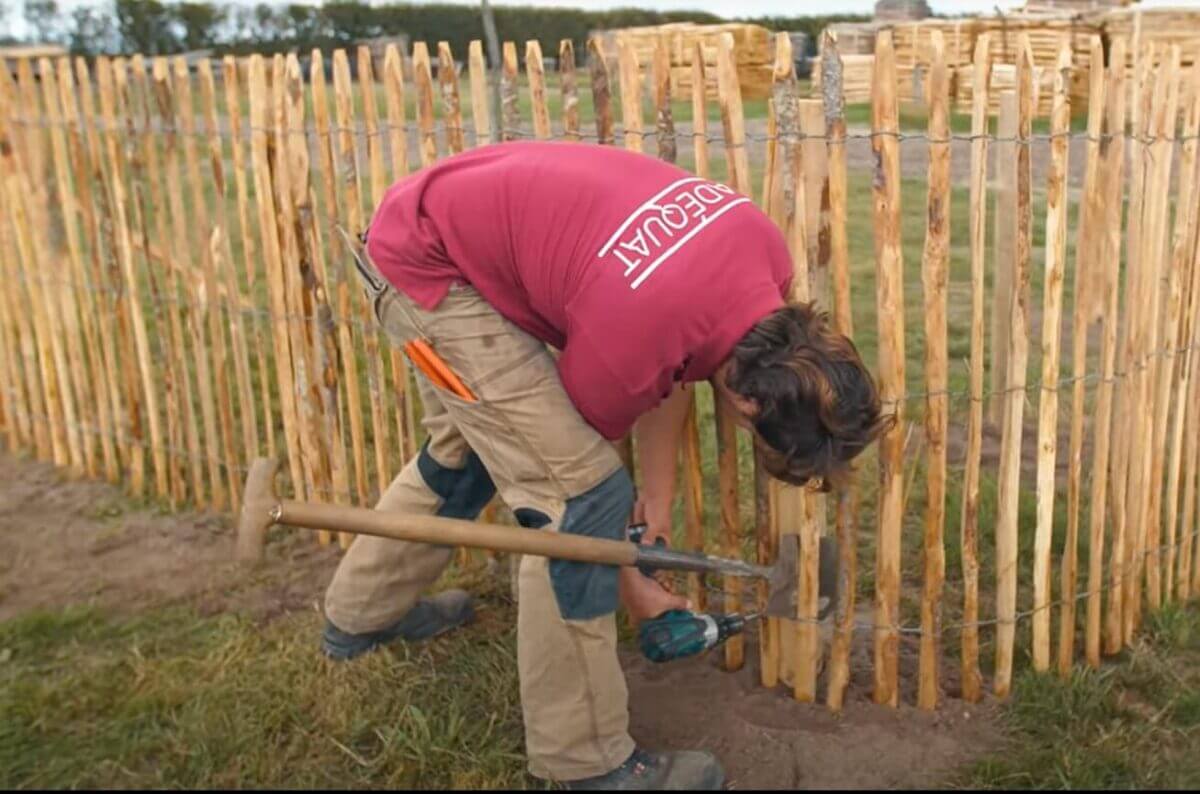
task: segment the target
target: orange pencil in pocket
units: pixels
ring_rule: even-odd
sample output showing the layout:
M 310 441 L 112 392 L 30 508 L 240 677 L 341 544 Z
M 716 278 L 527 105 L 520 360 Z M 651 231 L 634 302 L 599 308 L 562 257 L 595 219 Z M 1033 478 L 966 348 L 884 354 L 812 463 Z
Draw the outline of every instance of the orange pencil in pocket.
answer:
M 443 389 L 468 402 L 477 402 L 477 398 L 454 373 L 448 365 L 433 350 L 425 340 L 417 339 L 405 344 L 404 349 L 407 355 L 414 365 L 436 386 Z

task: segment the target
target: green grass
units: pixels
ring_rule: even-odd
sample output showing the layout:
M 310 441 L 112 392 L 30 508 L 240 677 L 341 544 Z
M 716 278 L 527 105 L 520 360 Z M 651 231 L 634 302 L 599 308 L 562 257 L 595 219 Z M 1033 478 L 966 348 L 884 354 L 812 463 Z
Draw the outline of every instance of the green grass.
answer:
M 1012 745 L 973 766 L 954 783 L 967 788 L 1022 789 L 1195 789 L 1200 783 L 1200 756 L 1195 752 L 1200 735 L 1200 664 L 1200 617 L 1195 610 L 1170 607 L 1149 618 L 1146 636 L 1112 664 L 1098 671 L 1080 670 L 1067 679 L 1027 672 L 1018 677 L 1012 701 L 1004 714 Z
M 540 785 L 524 773 L 522 729 L 516 682 L 514 612 L 501 596 L 476 581 L 474 591 L 484 590 L 480 625 L 430 644 L 370 655 L 350 666 L 323 661 L 317 651 L 320 621 L 312 612 L 294 613 L 263 628 L 234 615 L 205 617 L 183 608 L 157 609 L 125 618 L 83 607 L 28 615 L 0 624 L 0 784 L 7 788 L 362 788 L 525 788 Z
M 321 660 L 316 651 L 319 617 L 310 612 L 293 613 L 263 627 L 236 615 L 204 616 L 177 606 L 124 616 L 84 606 L 30 614 L 0 624 L 0 785 L 15 788 L 272 788 L 530 788 L 542 785 L 524 772 L 521 721 L 515 669 L 514 610 L 491 579 L 459 580 L 481 595 L 481 618 L 475 627 L 418 647 L 399 646 L 343 666 Z M 1146 636 L 1101 671 L 1078 670 L 1068 679 L 1023 672 L 1017 676 L 1012 698 L 999 712 L 1006 740 L 942 782 L 940 787 L 1001 789 L 1124 788 L 1194 789 L 1200 781 L 1200 616 L 1193 610 L 1170 608 L 1149 618 Z

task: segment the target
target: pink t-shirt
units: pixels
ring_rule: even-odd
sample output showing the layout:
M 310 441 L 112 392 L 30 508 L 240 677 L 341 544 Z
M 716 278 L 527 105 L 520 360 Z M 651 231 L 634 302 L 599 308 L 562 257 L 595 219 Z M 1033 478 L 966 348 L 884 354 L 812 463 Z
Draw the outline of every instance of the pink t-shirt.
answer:
M 434 309 L 454 282 L 468 282 L 501 314 L 528 333 L 562 351 L 558 365 L 564 387 L 583 417 L 606 438 L 617 439 L 629 431 L 635 419 L 670 395 L 674 382 L 707 380 L 755 323 L 783 304 L 793 268 L 786 243 L 778 228 L 745 196 L 659 160 L 613 147 L 554 142 L 513 142 L 477 148 L 446 159 L 392 185 L 379 206 L 368 231 L 368 253 L 385 278 L 425 309 Z

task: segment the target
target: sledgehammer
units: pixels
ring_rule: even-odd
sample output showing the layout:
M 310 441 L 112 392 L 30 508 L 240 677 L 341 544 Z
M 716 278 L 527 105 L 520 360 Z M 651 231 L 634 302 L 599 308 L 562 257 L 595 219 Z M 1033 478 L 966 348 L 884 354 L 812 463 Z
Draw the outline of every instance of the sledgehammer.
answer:
M 659 546 L 549 532 L 454 519 L 280 499 L 274 490 L 278 461 L 262 458 L 255 460 L 248 474 L 237 530 L 236 554 L 239 561 L 252 566 L 263 559 L 267 529 L 274 525 L 342 531 L 398 540 L 447 546 L 461 546 L 583 562 L 636 567 L 643 571 L 674 570 L 763 579 L 768 582 L 767 615 L 792 619 L 796 618 L 796 604 L 798 541 L 795 535 L 781 537 L 779 559 L 771 567 Z M 833 566 L 822 563 L 821 588 L 822 595 L 836 587 Z

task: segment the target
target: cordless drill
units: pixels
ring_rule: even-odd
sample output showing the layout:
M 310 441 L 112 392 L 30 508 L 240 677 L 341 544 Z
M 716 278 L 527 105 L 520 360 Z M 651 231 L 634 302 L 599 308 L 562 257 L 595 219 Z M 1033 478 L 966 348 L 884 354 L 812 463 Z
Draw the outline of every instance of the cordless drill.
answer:
M 741 615 L 737 614 L 716 615 L 675 609 L 668 611 L 653 619 L 642 622 L 639 629 L 639 647 L 643 655 L 652 662 L 663 663 L 696 655 L 718 646 L 730 638 L 743 632 L 749 622 L 757 618 L 758 614 Z M 647 525 L 637 524 L 629 528 L 628 537 L 632 542 L 640 543 Z M 656 542 L 665 545 L 660 537 Z

